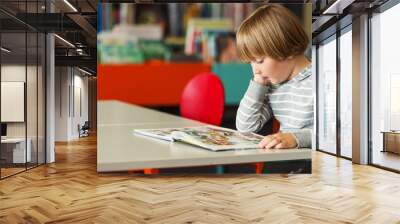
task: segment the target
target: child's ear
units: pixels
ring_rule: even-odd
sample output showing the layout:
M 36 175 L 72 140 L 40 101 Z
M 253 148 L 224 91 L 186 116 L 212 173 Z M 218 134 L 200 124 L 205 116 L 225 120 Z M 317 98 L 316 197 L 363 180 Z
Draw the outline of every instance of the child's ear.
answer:
M 287 57 L 288 60 L 290 60 L 294 58 L 294 56 L 291 56 Z

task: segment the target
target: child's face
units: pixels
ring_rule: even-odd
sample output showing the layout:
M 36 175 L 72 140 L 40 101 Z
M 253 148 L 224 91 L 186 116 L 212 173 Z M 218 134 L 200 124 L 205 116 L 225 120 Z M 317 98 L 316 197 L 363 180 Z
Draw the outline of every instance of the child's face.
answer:
M 269 57 L 264 57 L 266 58 L 257 59 L 256 61 L 252 61 L 251 64 L 253 72 L 254 75 L 258 75 L 264 78 L 264 79 L 268 79 L 271 83 L 276 84 L 282 83 L 288 79 L 294 67 L 294 63 L 292 59 L 291 58 L 279 61 L 271 58 Z

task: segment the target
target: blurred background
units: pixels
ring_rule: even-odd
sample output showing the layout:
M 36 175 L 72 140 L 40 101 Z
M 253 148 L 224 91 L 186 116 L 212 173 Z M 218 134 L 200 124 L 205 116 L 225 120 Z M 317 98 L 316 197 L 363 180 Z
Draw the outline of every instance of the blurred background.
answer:
M 236 110 L 252 76 L 250 65 L 241 63 L 237 58 L 235 34 L 240 24 L 256 9 L 263 4 L 257 3 L 179 3 L 157 4 L 103 3 L 98 5 L 98 100 L 116 99 L 131 103 L 153 108 L 173 114 L 179 115 L 179 109 L 180 99 L 185 86 L 194 76 L 206 72 L 212 72 L 220 78 L 224 86 L 225 100 L 224 113 L 221 126 L 235 128 Z M 285 6 L 298 16 L 311 40 L 311 12 L 312 8 L 311 4 L 286 4 Z M 267 131 L 269 124 L 263 132 Z M 308 50 L 307 55 L 311 56 Z

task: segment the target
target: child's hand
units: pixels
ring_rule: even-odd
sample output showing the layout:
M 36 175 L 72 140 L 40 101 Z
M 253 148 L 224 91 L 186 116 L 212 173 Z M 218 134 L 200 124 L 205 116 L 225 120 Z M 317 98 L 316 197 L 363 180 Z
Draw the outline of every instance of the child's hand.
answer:
M 266 136 L 259 144 L 260 148 L 267 149 L 281 149 L 296 148 L 297 146 L 297 142 L 293 134 L 291 133 L 276 133 L 278 134 L 274 134 Z
M 270 81 L 267 77 L 264 77 L 260 75 L 256 74 L 254 74 L 254 76 L 253 80 L 259 84 L 264 85 L 268 85 Z

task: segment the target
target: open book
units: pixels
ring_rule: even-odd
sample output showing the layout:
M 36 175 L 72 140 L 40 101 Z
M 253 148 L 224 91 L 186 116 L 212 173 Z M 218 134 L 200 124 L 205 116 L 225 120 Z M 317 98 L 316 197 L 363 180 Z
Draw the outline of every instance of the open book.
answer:
M 143 135 L 160 139 L 171 141 L 179 141 L 194 145 L 214 151 L 228 150 L 237 149 L 243 149 L 258 148 L 258 143 L 262 140 L 263 136 L 252 133 L 241 133 L 237 131 L 230 129 L 212 126 L 201 126 L 197 127 L 172 128 L 152 129 L 135 129 L 134 132 L 136 134 Z

